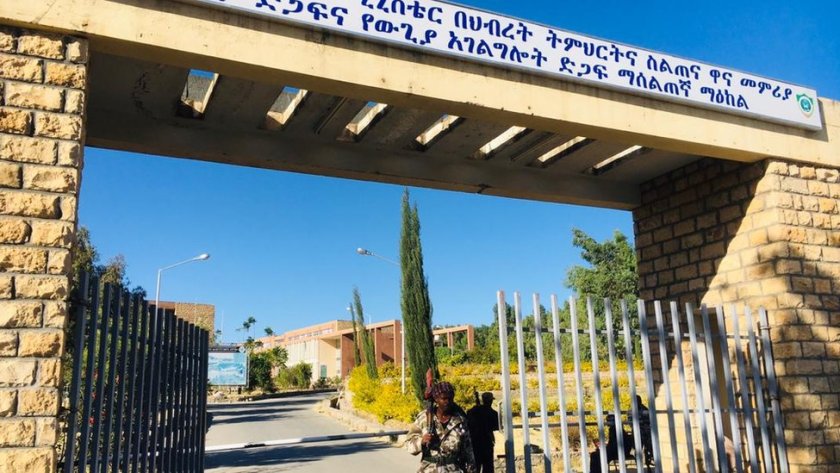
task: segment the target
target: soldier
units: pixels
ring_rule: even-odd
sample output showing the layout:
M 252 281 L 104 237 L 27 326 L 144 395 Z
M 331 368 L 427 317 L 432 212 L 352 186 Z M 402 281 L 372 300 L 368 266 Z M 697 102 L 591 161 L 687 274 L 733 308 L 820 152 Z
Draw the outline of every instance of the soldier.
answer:
M 478 469 L 479 473 L 490 473 L 494 472 L 493 457 L 495 440 L 494 431 L 499 431 L 499 421 L 498 412 L 492 409 L 492 403 L 494 399 L 493 394 L 489 392 L 484 392 L 481 396 L 481 402 L 467 412 L 467 416 L 470 428 L 470 433 Z
M 422 454 L 420 467 L 417 473 L 475 473 L 476 469 L 472 445 L 470 438 L 467 421 L 461 410 L 454 402 L 454 388 L 449 382 L 440 382 L 433 385 L 430 392 L 433 402 L 428 410 L 419 414 L 408 435 L 406 443 L 407 448 L 412 455 Z

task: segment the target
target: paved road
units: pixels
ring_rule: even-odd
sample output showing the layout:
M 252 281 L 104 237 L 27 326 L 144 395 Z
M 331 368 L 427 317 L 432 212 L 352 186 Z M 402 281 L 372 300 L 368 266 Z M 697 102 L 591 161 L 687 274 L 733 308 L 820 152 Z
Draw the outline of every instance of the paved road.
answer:
M 420 461 L 402 449 L 395 448 L 380 440 L 351 440 L 317 443 L 313 443 L 213 453 L 208 453 L 205 462 L 206 471 L 216 473 L 259 473 L 289 471 L 297 473 L 334 473 L 371 472 L 408 473 L 416 471 Z M 349 429 L 331 418 L 323 416 L 312 410 L 315 404 L 326 396 L 321 394 L 239 404 L 209 405 L 208 409 L 213 417 L 206 441 L 208 446 L 312 436 L 350 433 Z

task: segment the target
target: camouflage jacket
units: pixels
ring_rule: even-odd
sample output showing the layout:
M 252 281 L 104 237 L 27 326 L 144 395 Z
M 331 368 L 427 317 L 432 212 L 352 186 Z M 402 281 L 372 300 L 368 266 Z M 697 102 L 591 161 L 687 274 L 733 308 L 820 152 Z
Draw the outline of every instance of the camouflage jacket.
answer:
M 454 414 L 444 426 L 434 415 L 432 422 L 434 430 L 440 440 L 439 445 L 432 445 L 432 449 L 422 445 L 423 433 L 428 432 L 427 415 L 424 411 L 420 413 L 409 431 L 406 443 L 407 448 L 412 455 L 422 454 L 421 465 L 417 473 L 474 473 L 476 469 L 474 455 L 466 418 L 459 414 Z

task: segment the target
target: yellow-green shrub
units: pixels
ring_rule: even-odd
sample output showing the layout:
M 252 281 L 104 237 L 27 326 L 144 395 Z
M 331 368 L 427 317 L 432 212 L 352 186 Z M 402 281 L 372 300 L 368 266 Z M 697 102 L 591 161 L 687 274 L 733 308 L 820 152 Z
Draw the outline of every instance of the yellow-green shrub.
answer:
M 411 393 L 402 394 L 398 372 L 396 377 L 388 376 L 382 374 L 392 374 L 387 366 L 383 371 L 380 371 L 380 379 L 371 379 L 365 367 L 357 367 L 352 370 L 348 383 L 348 388 L 353 394 L 353 406 L 357 409 L 375 415 L 381 423 L 393 418 L 405 422 L 411 422 L 420 410 L 420 405 Z

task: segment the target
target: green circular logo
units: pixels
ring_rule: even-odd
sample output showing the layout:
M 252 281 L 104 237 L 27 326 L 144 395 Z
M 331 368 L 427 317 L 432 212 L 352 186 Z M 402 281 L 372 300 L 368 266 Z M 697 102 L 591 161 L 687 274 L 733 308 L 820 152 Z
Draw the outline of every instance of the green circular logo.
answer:
M 807 117 L 809 117 L 813 114 L 815 107 L 814 99 L 807 95 L 803 93 L 796 96 L 797 102 L 802 113 Z

